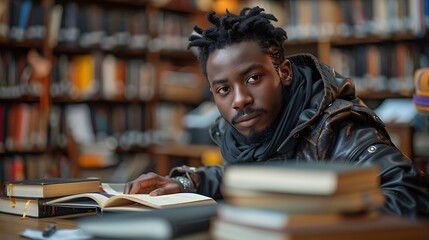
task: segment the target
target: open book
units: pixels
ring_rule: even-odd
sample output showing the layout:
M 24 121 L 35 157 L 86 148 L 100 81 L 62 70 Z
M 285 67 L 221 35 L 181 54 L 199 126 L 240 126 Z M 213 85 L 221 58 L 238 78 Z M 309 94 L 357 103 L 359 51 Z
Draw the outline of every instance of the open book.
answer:
M 104 192 L 94 193 L 88 193 L 78 194 L 57 198 L 46 203 L 46 205 L 79 208 L 77 207 L 88 208 L 99 208 L 104 211 L 144 211 L 172 207 L 209 204 L 214 204 L 217 202 L 209 197 L 194 193 L 180 193 L 157 196 L 151 196 L 148 194 L 123 194 L 117 190 L 120 189 L 124 189 L 112 184 L 101 184 Z

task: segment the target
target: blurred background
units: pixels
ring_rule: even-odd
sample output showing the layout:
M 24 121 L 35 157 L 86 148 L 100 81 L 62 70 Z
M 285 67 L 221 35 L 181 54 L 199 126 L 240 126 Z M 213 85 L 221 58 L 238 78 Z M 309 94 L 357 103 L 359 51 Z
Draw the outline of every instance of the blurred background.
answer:
M 274 1 L 192 0 L 0 0 L 0 181 L 55 177 L 97 176 L 106 182 L 128 182 L 147 170 L 166 175 L 171 167 L 186 164 L 193 166 L 223 164 L 218 150 L 208 135 L 209 126 L 219 114 L 211 98 L 211 94 L 198 66 L 194 52 L 187 50 L 188 39 L 195 25 L 207 27 L 206 14 L 210 8 L 221 14 L 228 10 L 235 13 L 245 6 L 260 6 L 278 18 L 277 26 L 286 29 L 289 39 L 286 44 L 287 54 L 311 53 L 336 69 L 336 71 L 355 80 L 358 95 L 380 115 L 396 145 L 424 171 L 429 171 L 429 140 L 428 131 L 413 102 L 415 71 L 429 66 L 429 1 L 411 0 L 280 0 Z

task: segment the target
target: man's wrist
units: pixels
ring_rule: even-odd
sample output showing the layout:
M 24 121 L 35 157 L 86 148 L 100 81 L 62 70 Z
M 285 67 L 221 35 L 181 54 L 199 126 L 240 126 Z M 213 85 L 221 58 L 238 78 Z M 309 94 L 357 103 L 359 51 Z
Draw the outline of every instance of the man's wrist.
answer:
M 184 192 L 196 192 L 195 186 L 194 185 L 192 181 L 188 178 L 184 176 L 176 176 L 172 178 L 179 182 L 182 186 L 184 190 Z
M 201 178 L 197 168 L 184 165 L 182 166 L 173 168 L 170 172 L 169 177 L 174 179 L 176 177 L 180 176 L 185 178 L 191 181 L 191 186 L 192 186 L 189 190 L 189 192 L 197 192 L 201 181 Z

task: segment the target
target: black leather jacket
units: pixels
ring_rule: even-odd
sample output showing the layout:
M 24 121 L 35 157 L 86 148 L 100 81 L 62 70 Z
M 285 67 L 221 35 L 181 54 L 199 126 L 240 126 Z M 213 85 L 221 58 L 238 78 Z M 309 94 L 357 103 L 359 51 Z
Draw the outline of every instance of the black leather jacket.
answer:
M 323 78 L 324 85 L 324 93 L 313 97 L 312 101 L 319 103 L 316 116 L 306 119 L 304 123 L 295 128 L 284 141 L 276 155 L 271 159 L 296 159 L 304 161 L 334 161 L 338 159 L 357 164 L 376 164 L 380 166 L 381 187 L 387 200 L 383 210 L 397 215 L 416 216 L 429 216 L 429 193 L 427 177 L 420 170 L 413 166 L 412 161 L 398 150 L 391 141 L 383 123 L 373 111 L 367 107 L 360 99 L 355 96 L 355 89 L 352 80 L 341 76 L 328 66 L 319 62 L 315 57 L 306 54 L 288 57 L 294 67 L 308 66 L 314 73 L 309 75 Z M 199 193 L 221 199 L 220 187 L 223 173 L 223 167 L 217 166 L 208 166 L 197 169 L 202 180 L 197 188 Z M 222 138 L 223 127 L 226 123 L 224 119 L 219 119 L 210 130 L 213 140 L 219 145 Z M 293 142 L 297 142 L 297 147 L 295 151 L 285 151 L 286 146 L 294 146 Z

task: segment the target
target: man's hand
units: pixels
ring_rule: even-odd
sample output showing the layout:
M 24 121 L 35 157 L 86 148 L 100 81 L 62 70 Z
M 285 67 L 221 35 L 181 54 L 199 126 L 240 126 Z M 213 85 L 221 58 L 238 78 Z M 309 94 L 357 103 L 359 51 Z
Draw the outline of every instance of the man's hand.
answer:
M 153 196 L 163 195 L 182 192 L 184 191 L 183 187 L 177 180 L 166 177 L 161 176 L 152 172 L 145 174 L 143 174 L 134 180 L 126 184 L 124 189 L 124 193 L 127 194 L 148 193 Z

